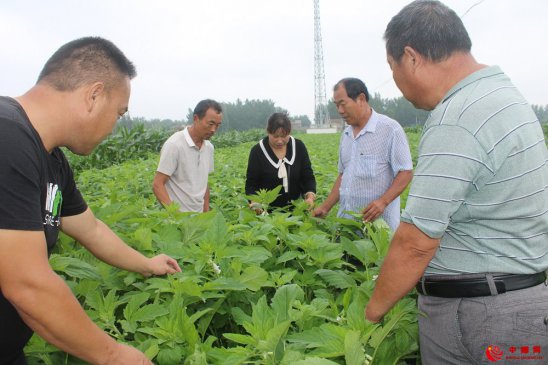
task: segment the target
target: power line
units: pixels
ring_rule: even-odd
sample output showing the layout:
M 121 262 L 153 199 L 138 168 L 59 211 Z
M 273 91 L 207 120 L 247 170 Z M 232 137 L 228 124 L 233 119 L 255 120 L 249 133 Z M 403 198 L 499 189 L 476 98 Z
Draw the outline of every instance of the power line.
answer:
M 465 15 L 469 14 L 468 13 L 471 9 L 485 1 L 486 0 L 481 0 L 479 1 L 474 4 L 467 10 L 466 11 L 465 13 L 460 16 L 461 20 Z

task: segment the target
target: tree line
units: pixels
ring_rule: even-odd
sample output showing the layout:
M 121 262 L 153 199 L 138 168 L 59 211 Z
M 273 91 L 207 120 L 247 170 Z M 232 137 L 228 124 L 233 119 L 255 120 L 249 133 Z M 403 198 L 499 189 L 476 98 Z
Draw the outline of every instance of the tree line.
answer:
M 288 112 L 282 107 L 278 106 L 271 100 L 248 99 L 244 100 L 238 99 L 234 102 L 221 102 L 223 110 L 223 122 L 219 132 L 225 132 L 231 130 L 242 131 L 252 129 L 265 129 L 268 117 L 275 112 Z M 403 97 L 393 98 L 383 98 L 378 92 L 370 96 L 369 103 L 376 112 L 386 115 L 396 120 L 404 127 L 422 125 L 428 117 L 429 112 L 414 108 L 412 104 Z M 125 116 L 118 122 L 118 126 L 131 129 L 134 125 L 145 124 L 148 128 L 170 130 L 181 129 L 184 125 L 192 123 L 193 117 L 193 110 L 189 108 L 185 120 L 159 119 L 147 119 L 140 117 L 133 117 Z M 531 105 L 541 123 L 548 124 L 548 105 Z M 293 121 L 299 120 L 305 129 L 313 124 L 307 115 L 289 115 Z M 334 102 L 330 100 L 327 107 L 330 119 L 341 119 Z

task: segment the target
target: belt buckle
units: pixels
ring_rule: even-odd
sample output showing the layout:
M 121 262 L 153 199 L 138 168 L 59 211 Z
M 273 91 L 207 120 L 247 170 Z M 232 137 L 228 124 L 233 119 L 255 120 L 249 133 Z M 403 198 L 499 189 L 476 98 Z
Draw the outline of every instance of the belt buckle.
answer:
M 501 280 L 494 279 L 495 289 L 496 287 L 496 293 L 491 293 L 491 297 L 492 296 L 505 293 L 507 292 L 505 281 Z

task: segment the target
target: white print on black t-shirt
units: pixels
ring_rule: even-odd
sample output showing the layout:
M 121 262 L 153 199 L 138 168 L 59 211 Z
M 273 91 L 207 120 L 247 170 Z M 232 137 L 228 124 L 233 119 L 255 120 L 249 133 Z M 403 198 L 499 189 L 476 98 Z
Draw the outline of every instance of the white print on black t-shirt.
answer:
M 45 216 L 43 224 L 48 225 L 54 227 L 58 227 L 60 223 L 60 214 L 62 199 L 62 194 L 57 184 L 48 183 L 47 188 L 47 196 L 45 206 Z

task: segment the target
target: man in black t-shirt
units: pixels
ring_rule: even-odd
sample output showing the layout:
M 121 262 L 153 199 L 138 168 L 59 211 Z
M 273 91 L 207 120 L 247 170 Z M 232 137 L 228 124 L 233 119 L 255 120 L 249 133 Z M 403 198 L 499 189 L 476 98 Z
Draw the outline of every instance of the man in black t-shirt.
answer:
M 16 98 L 0 97 L 0 365 L 15 365 L 26 364 L 23 348 L 33 332 L 62 350 L 93 364 L 151 364 L 144 354 L 134 348 L 118 343 L 91 321 L 65 283 L 51 268 L 48 262 L 48 255 L 56 242 L 59 230 L 74 238 L 99 259 L 120 268 L 140 273 L 146 276 L 172 274 L 181 270 L 176 261 L 163 254 L 149 259 L 128 246 L 103 223 L 94 217 L 77 188 L 69 164 L 59 147 L 63 146 L 80 155 L 87 155 L 112 131 L 117 119 L 127 111 L 130 92 L 130 81 L 136 74 L 134 66 L 114 44 L 102 38 L 87 37 L 70 42 L 63 46 L 48 60 L 35 85 L 25 94 Z

